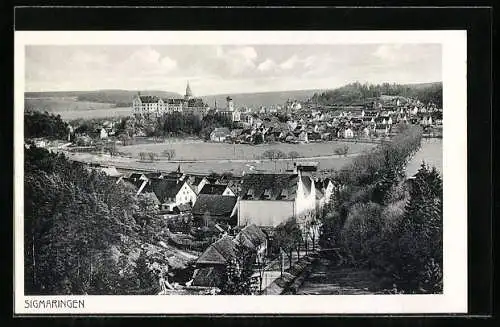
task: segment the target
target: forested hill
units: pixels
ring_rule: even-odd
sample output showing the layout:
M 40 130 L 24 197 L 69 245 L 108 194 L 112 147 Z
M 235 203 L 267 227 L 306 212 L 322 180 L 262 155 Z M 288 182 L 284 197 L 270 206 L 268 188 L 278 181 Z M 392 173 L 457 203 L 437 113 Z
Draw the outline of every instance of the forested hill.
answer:
M 230 94 L 207 95 L 202 97 L 210 106 L 214 106 L 215 101 L 217 102 L 217 106 L 222 107 L 226 106 L 226 97 L 230 96 L 237 107 L 243 106 L 254 107 L 277 105 L 282 105 L 289 99 L 300 101 L 304 101 L 308 99 L 317 92 L 321 92 L 321 90 L 315 89 L 310 90 L 298 90 L 286 91 L 264 92 Z
M 127 105 L 131 105 L 134 97 L 137 93 L 137 91 L 127 90 L 98 90 L 94 91 L 72 91 L 50 92 L 25 92 L 25 99 L 36 98 L 74 98 L 78 101 L 83 101 L 103 103 L 107 103 Z M 182 96 L 180 94 L 173 92 L 152 90 L 150 91 L 140 91 L 142 95 L 152 95 L 164 98 L 168 98 L 173 97 L 177 98 Z
M 424 103 L 433 102 L 439 107 L 442 107 L 442 82 L 414 84 L 392 84 L 388 83 L 378 84 L 362 84 L 356 81 L 336 89 L 314 94 L 310 100 L 314 103 L 328 105 L 341 105 L 362 104 L 370 101 L 375 98 L 379 98 L 381 95 L 398 96 L 415 98 Z

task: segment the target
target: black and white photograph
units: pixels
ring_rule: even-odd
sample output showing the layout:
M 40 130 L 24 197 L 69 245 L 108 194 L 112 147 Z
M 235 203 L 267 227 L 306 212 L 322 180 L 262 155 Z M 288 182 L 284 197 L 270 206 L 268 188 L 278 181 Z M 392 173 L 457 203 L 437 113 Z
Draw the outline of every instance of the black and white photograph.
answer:
M 16 199 L 16 291 L 16 308 L 24 312 L 91 312 L 142 311 L 185 312 L 192 302 L 194 312 L 212 312 L 209 304 L 245 302 L 244 310 L 287 312 L 286 301 L 309 313 L 329 309 L 355 312 L 346 305 L 374 303 L 357 309 L 383 312 L 382 304 L 389 306 L 388 312 L 416 312 L 446 307 L 445 299 L 459 301 L 450 310 L 466 311 L 466 219 L 465 187 L 459 177 L 466 170 L 466 137 L 460 133 L 465 124 L 465 33 L 440 31 L 402 32 L 243 32 L 218 32 L 80 32 L 80 38 L 58 32 L 25 32 L 16 46 L 16 84 L 16 114 L 18 156 L 16 177 L 23 186 Z M 145 309 L 137 304 L 155 301 Z M 226 296 L 243 295 L 234 301 Z M 98 294 L 104 301 L 91 300 Z

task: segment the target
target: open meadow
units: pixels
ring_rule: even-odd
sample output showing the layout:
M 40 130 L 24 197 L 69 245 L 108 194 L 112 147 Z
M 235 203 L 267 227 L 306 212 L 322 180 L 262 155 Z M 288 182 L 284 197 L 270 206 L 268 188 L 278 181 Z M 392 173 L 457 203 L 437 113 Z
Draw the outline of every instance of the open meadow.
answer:
M 172 142 L 167 141 L 161 143 L 137 144 L 118 147 L 118 151 L 129 154 L 133 158 L 138 158 L 140 152 L 151 152 L 156 153 L 161 159 L 163 151 L 171 149 L 175 150 L 175 156 L 174 160 L 249 160 L 260 159 L 262 154 L 268 150 L 280 150 L 287 154 L 295 150 L 302 157 L 306 158 L 310 157 L 327 156 L 334 155 L 337 148 L 348 147 L 348 154 L 360 153 L 365 150 L 372 148 L 375 144 L 336 141 L 302 144 L 293 144 L 283 143 L 254 145 L 240 144 L 215 143 L 198 141 Z

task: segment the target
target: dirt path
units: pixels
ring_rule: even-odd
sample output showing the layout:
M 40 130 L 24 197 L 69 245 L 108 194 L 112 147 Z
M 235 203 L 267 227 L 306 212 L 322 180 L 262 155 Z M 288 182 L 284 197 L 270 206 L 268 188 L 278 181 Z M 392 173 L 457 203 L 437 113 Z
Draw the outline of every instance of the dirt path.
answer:
M 347 295 L 370 294 L 382 294 L 381 289 L 376 278 L 368 270 L 362 270 L 350 267 L 338 267 L 330 260 L 321 258 L 313 264 L 312 271 L 298 290 L 297 294 L 308 295 Z

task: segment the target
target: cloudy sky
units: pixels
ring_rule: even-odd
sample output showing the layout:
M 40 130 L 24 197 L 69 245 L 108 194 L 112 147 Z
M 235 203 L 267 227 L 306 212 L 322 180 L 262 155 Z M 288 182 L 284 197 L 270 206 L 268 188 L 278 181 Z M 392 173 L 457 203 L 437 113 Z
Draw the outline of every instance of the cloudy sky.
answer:
M 324 89 L 337 87 L 353 81 L 379 83 L 383 82 L 410 83 L 441 81 L 441 46 L 437 44 L 369 44 L 363 45 L 220 45 L 170 45 L 82 46 L 26 46 L 25 91 L 67 91 L 104 89 L 161 90 L 184 93 L 186 81 L 190 82 L 194 95 L 202 95 L 224 93 L 240 93 L 308 89 Z

